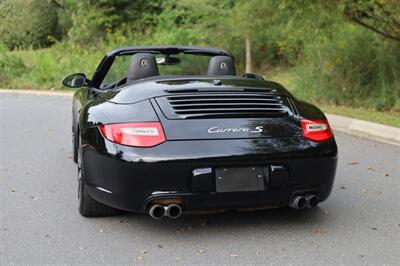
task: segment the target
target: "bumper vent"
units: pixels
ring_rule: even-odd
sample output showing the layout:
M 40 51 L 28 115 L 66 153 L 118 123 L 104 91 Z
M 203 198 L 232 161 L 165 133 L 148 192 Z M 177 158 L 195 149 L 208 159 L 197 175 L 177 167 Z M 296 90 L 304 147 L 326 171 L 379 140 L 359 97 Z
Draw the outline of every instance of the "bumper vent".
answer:
M 293 116 L 286 98 L 276 95 L 261 93 L 220 93 L 202 93 L 178 95 L 160 97 L 156 99 L 167 118 L 172 119 L 203 118 L 213 117 L 214 118 L 258 117 L 284 117 Z

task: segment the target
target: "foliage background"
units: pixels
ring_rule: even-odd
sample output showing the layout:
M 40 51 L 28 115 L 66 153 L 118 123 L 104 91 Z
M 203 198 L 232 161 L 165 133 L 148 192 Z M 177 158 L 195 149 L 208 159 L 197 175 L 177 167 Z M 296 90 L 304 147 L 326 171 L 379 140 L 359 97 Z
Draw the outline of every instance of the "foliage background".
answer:
M 397 28 L 391 27 L 400 17 L 399 0 L 329 0 L 202 0 L 156 0 L 152 1 L 140 0 L 0 0 L 0 88 L 30 89 L 62 89 L 61 78 L 71 72 L 84 72 L 90 76 L 106 51 L 118 47 L 130 45 L 187 45 L 214 46 L 229 49 L 235 55 L 239 70 L 243 73 L 245 66 L 245 37 L 251 38 L 253 70 L 269 79 L 283 83 L 298 97 L 314 102 L 355 107 L 362 107 L 380 111 L 400 112 L 400 42 L 385 37 L 356 23 L 356 19 L 387 30 L 391 30 L 390 34 L 397 34 Z M 376 15 L 363 12 L 378 4 L 387 8 Z M 390 17 L 384 11 L 391 11 Z

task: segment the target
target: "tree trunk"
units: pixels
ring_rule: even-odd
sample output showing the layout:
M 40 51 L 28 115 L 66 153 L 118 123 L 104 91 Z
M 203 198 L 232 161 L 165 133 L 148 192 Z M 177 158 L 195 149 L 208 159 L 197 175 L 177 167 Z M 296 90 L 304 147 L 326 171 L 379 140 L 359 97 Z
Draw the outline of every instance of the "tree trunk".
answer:
M 246 59 L 245 72 L 248 73 L 252 73 L 252 66 L 251 49 L 251 40 L 249 35 L 246 35 L 245 44 L 246 55 Z

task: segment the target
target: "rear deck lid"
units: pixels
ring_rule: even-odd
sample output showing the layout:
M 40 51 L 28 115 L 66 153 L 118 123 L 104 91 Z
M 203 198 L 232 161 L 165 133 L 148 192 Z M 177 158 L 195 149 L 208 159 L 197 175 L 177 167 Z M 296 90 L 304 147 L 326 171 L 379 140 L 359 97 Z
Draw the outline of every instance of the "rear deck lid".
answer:
M 161 121 L 168 140 L 211 139 L 254 138 L 288 138 L 296 136 L 301 136 L 302 132 L 299 122 L 295 119 L 290 101 L 287 96 L 274 94 L 266 92 L 244 91 L 233 90 L 231 91 L 208 91 L 192 93 L 187 93 L 181 92 L 159 97 L 153 98 L 153 104 L 158 110 Z

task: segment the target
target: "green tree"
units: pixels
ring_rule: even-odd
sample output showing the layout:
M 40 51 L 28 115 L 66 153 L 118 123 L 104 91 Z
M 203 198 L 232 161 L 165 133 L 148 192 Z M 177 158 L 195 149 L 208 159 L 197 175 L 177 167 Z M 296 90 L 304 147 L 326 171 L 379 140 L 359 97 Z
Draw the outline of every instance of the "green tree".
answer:
M 7 45 L 11 49 L 18 47 L 26 48 L 27 47 L 41 47 L 50 45 L 53 42 L 51 37 L 56 34 L 58 23 L 57 9 L 54 3 L 49 0 L 2 0 L 0 3 L 0 41 Z
M 121 34 L 130 34 L 133 32 L 143 34 L 156 25 L 157 15 L 161 10 L 161 0 L 150 1 L 142 0 L 87 0 L 83 1 L 73 0 L 65 0 L 64 4 L 68 13 L 72 16 L 72 27 L 69 31 L 68 35 L 71 40 L 83 44 L 92 44 L 104 40 L 108 33 L 117 31 Z
M 344 14 L 353 22 L 386 38 L 400 42 L 400 1 L 396 0 L 347 0 Z

